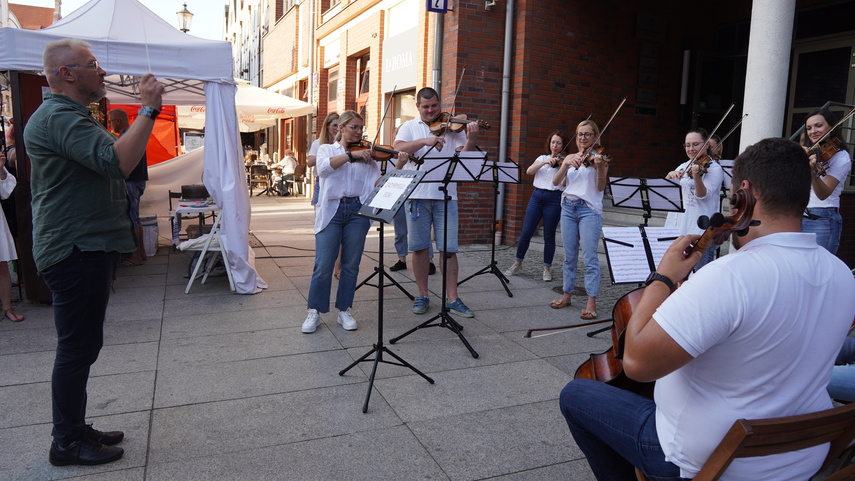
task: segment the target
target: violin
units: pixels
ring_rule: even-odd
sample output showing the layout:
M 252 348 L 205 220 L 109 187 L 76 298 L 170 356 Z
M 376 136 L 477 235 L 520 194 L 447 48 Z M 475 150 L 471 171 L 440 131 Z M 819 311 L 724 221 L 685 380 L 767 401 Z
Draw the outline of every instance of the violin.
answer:
M 692 170 L 693 165 L 699 165 L 699 169 L 698 173 L 702 175 L 706 174 L 711 163 L 713 159 L 707 154 L 703 154 L 695 158 L 688 164 L 686 168 L 686 172 L 689 177 L 693 177 Z
M 374 145 L 370 142 L 365 140 L 348 143 L 347 151 L 352 153 L 365 151 L 366 150 L 371 150 L 372 158 L 378 161 L 383 162 L 390 160 L 392 157 L 396 157 L 401 152 L 394 150 L 391 146 L 385 145 Z M 420 163 L 416 157 L 411 158 L 418 163 Z
M 828 161 L 838 152 L 843 149 L 839 138 L 835 137 L 811 147 L 808 151 L 808 155 L 816 155 L 816 160 L 814 168 L 814 174 L 818 177 L 824 177 L 827 173 Z
M 603 353 L 593 354 L 576 369 L 574 379 L 583 378 L 596 380 L 652 398 L 654 382 L 644 383 L 632 380 L 623 372 L 622 363 L 625 340 L 625 332 L 633 311 L 641 300 L 645 287 L 640 287 L 622 296 L 613 307 L 612 316 L 613 323 L 611 328 L 612 346 Z M 746 235 L 749 227 L 759 225 L 759 221 L 751 220 L 756 199 L 747 191 L 740 189 L 730 198 L 733 210 L 738 214 L 738 218 L 725 216 L 717 212 L 710 218 L 701 215 L 697 223 L 705 230 L 701 237 L 691 246 L 687 256 L 697 252 L 705 252 L 712 242 L 719 246 L 733 233 L 742 236 Z M 682 279 L 676 286 L 680 286 Z
M 465 114 L 461 114 L 454 116 L 447 112 L 441 112 L 434 120 L 429 123 L 431 133 L 436 136 L 442 136 L 448 131 L 455 133 L 461 132 L 469 123 L 477 123 L 480 129 L 489 130 L 491 126 L 487 122 L 480 120 L 470 120 Z
M 611 161 L 611 157 L 606 155 L 603 147 L 599 145 L 595 145 L 585 151 L 582 160 L 582 164 L 587 167 L 589 167 L 593 164 L 593 160 L 598 156 L 602 158 L 607 164 Z

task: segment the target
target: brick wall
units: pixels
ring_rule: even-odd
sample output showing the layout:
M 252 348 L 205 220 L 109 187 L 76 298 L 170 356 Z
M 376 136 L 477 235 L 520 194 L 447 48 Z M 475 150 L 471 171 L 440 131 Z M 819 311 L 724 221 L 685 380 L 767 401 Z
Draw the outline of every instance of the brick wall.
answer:
M 298 68 L 298 44 L 299 40 L 298 21 L 298 8 L 291 8 L 270 30 L 264 38 L 264 63 L 265 67 L 264 78 L 264 86 L 272 85 L 296 72 Z

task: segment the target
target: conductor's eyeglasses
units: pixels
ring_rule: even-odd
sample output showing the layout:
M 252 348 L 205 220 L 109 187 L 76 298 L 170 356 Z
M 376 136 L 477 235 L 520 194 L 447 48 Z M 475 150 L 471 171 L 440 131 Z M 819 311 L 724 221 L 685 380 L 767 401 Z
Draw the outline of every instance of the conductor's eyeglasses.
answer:
M 98 60 L 94 60 L 87 64 L 81 65 L 75 64 L 63 65 L 58 68 L 64 67 L 68 68 L 81 67 L 85 67 L 90 69 L 94 71 L 98 71 L 100 67 Z M 55 72 L 55 76 L 59 75 L 60 71 L 59 69 Z

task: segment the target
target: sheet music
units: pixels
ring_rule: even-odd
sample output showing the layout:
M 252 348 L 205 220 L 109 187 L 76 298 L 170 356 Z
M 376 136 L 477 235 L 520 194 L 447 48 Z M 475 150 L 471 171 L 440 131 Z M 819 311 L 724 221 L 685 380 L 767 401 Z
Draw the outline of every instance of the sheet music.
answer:
M 474 151 L 456 152 L 459 160 L 450 180 L 453 182 L 474 181 L 477 174 L 480 170 L 486 156 L 485 152 Z M 444 180 L 451 164 L 449 157 L 440 155 L 442 154 L 434 151 L 423 158 L 424 162 L 419 169 L 427 172 L 421 182 L 440 182 Z
M 399 177 L 389 177 L 385 183 L 380 187 L 376 195 L 371 200 L 368 205 L 373 208 L 387 209 L 391 209 L 404 193 L 411 182 L 411 178 Z
M 648 276 L 650 271 L 639 227 L 607 227 L 602 228 L 609 265 L 614 283 L 622 283 L 643 282 Z M 609 242 L 610 239 L 621 243 Z M 630 244 L 625 245 L 620 243 Z
M 602 227 L 608 263 L 614 283 L 639 283 L 645 281 L 651 272 L 643 242 L 640 227 L 607 227 Z M 644 227 L 654 260 L 654 266 L 658 265 L 662 257 L 675 238 L 679 236 L 679 229 L 667 227 Z M 628 246 L 620 243 L 630 244 Z

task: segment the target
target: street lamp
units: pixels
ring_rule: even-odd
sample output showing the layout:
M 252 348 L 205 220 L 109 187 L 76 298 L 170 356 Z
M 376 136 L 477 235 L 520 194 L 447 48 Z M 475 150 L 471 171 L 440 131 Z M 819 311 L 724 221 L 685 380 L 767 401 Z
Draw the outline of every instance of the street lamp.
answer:
M 194 14 L 189 11 L 185 2 L 181 11 L 176 12 L 178 19 L 179 26 L 181 31 L 185 33 L 189 31 L 192 20 Z

